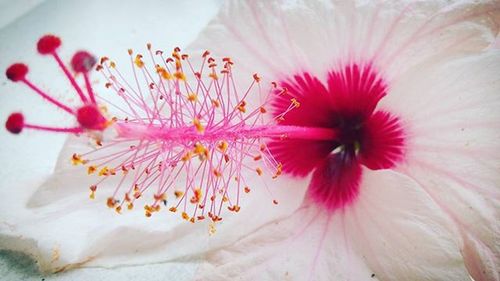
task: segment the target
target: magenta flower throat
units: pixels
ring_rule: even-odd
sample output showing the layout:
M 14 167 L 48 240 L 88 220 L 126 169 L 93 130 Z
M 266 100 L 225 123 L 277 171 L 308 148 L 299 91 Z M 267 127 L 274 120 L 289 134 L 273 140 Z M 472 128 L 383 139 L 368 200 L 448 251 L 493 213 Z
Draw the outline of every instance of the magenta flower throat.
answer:
M 285 119 L 279 122 L 283 125 L 329 128 L 336 132 L 336 136 L 329 140 L 287 140 L 272 141 L 269 146 L 273 154 L 283 165 L 283 171 L 303 177 L 314 170 L 308 193 L 314 201 L 331 210 L 342 207 L 356 199 L 362 175 L 362 165 L 374 170 L 391 168 L 403 158 L 404 132 L 397 117 L 388 112 L 376 110 L 377 104 L 386 94 L 387 87 L 370 64 L 364 65 L 350 64 L 339 70 L 329 72 L 326 86 L 317 78 L 305 73 L 293 76 L 281 83 L 288 93 L 301 102 L 301 107 L 288 113 Z M 276 113 L 282 112 L 287 106 L 287 100 L 282 94 L 273 103 Z

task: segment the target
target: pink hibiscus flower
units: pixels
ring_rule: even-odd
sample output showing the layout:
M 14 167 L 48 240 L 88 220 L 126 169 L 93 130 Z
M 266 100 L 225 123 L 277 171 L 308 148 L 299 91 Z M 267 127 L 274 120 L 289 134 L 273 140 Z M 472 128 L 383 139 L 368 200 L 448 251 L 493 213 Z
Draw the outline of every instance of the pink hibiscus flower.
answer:
M 500 118 L 498 28 L 500 6 L 497 2 L 469 3 L 394 2 L 390 3 L 309 1 L 247 1 L 229 2 L 191 48 L 203 55 L 193 59 L 176 49 L 165 61 L 162 51 L 151 53 L 153 76 L 142 56 L 130 51 L 134 79 L 129 82 L 108 58 L 101 58 L 97 68 L 124 104 L 94 92 L 87 74 L 97 61 L 87 52 L 76 53 L 71 64 L 73 71 L 83 74 L 85 91 L 80 87 L 55 51 L 61 42 L 49 35 L 38 42 L 39 53 L 53 56 L 84 104 L 74 109 L 54 99 L 26 78 L 28 70 L 23 64 L 14 64 L 5 73 L 10 80 L 23 83 L 56 106 L 76 117 L 76 127 L 47 127 L 26 122 L 20 113 L 11 114 L 5 127 L 14 134 L 26 129 L 89 134 L 92 144 L 72 136 L 62 152 L 56 174 L 33 194 L 27 204 L 38 215 L 15 231 L 40 244 L 25 250 L 38 256 L 43 268 L 58 271 L 76 264 L 111 265 L 174 260 L 189 257 L 202 263 L 197 275 L 200 280 L 238 279 L 243 280 L 458 280 L 499 280 L 499 208 L 500 160 L 497 154 Z M 120 214 L 142 198 L 149 197 L 153 202 L 144 206 L 145 221 L 134 213 L 117 222 L 113 212 L 105 213 L 93 203 L 81 204 L 85 185 L 90 186 L 90 197 L 104 196 L 106 205 Z M 180 224 L 154 214 L 164 206 L 189 222 L 211 220 L 208 231 L 214 235 L 216 222 L 218 233 L 207 241 L 206 224 Z M 68 160 L 87 165 L 86 173 L 105 177 L 97 182 L 66 167 Z M 125 113 L 126 118 L 113 118 L 98 104 L 105 103 Z M 267 172 L 271 176 L 290 175 L 272 184 L 257 177 Z M 55 227 L 78 222 L 78 228 L 54 231 Z M 223 210 L 240 213 L 222 220 Z M 203 50 L 208 47 L 220 61 L 216 61 Z M 274 118 L 263 118 L 270 107 Z M 156 64 L 154 54 L 167 64 Z M 72 243 L 68 237 L 84 242 Z

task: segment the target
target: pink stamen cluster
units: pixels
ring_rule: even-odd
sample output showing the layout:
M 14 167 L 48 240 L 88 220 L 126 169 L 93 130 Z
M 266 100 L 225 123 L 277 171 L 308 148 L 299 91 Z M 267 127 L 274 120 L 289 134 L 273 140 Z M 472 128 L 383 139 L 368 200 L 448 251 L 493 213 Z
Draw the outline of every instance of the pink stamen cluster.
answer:
M 248 168 L 257 176 L 271 170 L 274 176 L 281 174 L 281 165 L 270 155 L 262 137 L 279 137 L 280 132 L 267 130 L 272 120 L 264 121 L 265 101 L 250 111 L 245 100 L 250 95 L 261 95 L 253 90 L 260 79 L 255 74 L 250 86 L 243 94 L 239 93 L 232 75 L 232 61 L 228 58 L 222 58 L 222 69 L 218 70 L 216 61 L 206 51 L 202 57 L 201 65 L 197 70 L 191 63 L 187 54 L 181 54 L 177 47 L 168 58 L 162 51 L 152 52 L 148 43 L 148 51 L 153 67 L 149 69 L 141 54 L 134 55 L 132 50 L 129 51 L 134 79 L 131 83 L 118 71 L 114 62 L 103 56 L 97 68 L 106 79 L 106 87 L 115 91 L 125 106 L 120 106 L 106 98 L 107 104 L 116 108 L 127 116 L 121 120 L 117 118 L 114 127 L 118 135 L 114 140 L 89 153 L 81 155 L 89 165 L 88 172 L 103 175 L 122 174 L 122 179 L 106 203 L 120 213 L 123 208 L 132 209 L 136 200 L 142 197 L 148 189 L 154 189 L 152 203 L 144 206 L 146 217 L 159 210 L 161 205 L 167 205 L 172 213 L 180 211 L 183 219 L 193 222 L 209 217 L 213 222 L 220 221 L 223 208 L 236 212 L 240 211 L 240 193 L 251 192 L 243 171 Z M 105 177 L 91 188 L 92 196 L 98 186 L 109 177 Z M 130 184 L 125 185 L 125 178 L 130 178 Z M 120 195 L 122 188 L 126 192 Z
M 74 110 L 47 95 L 26 78 L 27 68 L 24 64 L 13 64 L 7 71 L 7 77 L 14 82 L 22 82 L 51 103 L 76 116 L 79 126 L 72 128 L 61 128 L 27 125 L 20 113 L 11 114 L 5 126 L 11 133 L 20 133 L 23 127 L 49 131 L 79 133 L 91 130 L 101 131 L 107 128 L 115 134 L 111 139 L 94 139 L 96 147 L 89 152 L 72 154 L 72 163 L 86 165 L 88 174 L 99 175 L 100 179 L 90 187 L 90 196 L 93 200 L 98 187 L 105 181 L 117 179 L 115 190 L 107 200 L 107 205 L 120 213 L 124 208 L 133 209 L 138 199 L 150 196 L 150 203 L 144 206 L 145 215 L 149 217 L 164 205 L 172 212 L 180 212 L 183 219 L 193 222 L 209 218 L 214 222 L 220 221 L 223 209 L 239 212 L 241 194 L 250 192 L 250 184 L 245 175 L 260 176 L 268 172 L 273 179 L 281 175 L 283 167 L 271 154 L 266 144 L 269 139 L 276 141 L 287 139 L 322 140 L 334 140 L 338 131 L 328 128 L 276 125 L 292 110 L 300 106 L 299 102 L 273 82 L 270 92 L 289 100 L 289 105 L 273 118 L 266 118 L 267 107 L 273 98 L 268 92 L 262 95 L 259 76 L 255 74 L 249 78 L 249 87 L 242 93 L 233 76 L 233 61 L 227 57 L 217 62 L 206 50 L 199 66 L 192 65 L 188 55 L 176 47 L 169 57 L 161 51 L 152 52 L 150 43 L 147 47 L 152 68 L 143 59 L 143 55 L 129 51 L 133 74 L 133 80 L 127 79 L 116 69 L 116 63 L 103 56 L 96 67 L 106 80 L 105 86 L 115 92 L 119 101 L 100 95 L 94 95 L 88 75 L 97 61 L 88 52 L 76 52 L 71 61 L 73 72 L 83 74 L 86 91 L 86 95 L 55 51 L 60 44 L 59 38 L 49 35 L 39 40 L 38 49 L 40 53 L 53 56 L 75 89 L 84 105 Z M 123 116 L 111 118 L 109 122 L 102 116 L 100 102 L 116 109 Z M 251 105 L 246 99 L 260 102 Z

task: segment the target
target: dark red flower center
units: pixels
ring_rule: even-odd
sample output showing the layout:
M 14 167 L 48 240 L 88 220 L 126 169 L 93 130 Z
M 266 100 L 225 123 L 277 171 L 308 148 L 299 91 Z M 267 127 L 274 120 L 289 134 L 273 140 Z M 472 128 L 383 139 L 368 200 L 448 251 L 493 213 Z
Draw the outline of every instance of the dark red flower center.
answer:
M 299 140 L 274 140 L 268 145 L 276 158 L 283 163 L 283 171 L 298 176 L 304 176 L 313 171 L 313 176 L 309 188 L 309 197 L 329 210 L 334 210 L 353 202 L 358 195 L 362 174 L 362 166 L 375 170 L 391 168 L 402 159 L 404 146 L 404 133 L 397 117 L 385 111 L 377 110 L 377 104 L 386 95 L 387 85 L 370 64 L 361 66 L 354 64 L 329 73 L 326 86 L 317 78 L 307 73 L 296 75 L 281 82 L 282 86 L 287 89 L 287 93 L 279 95 L 275 100 L 273 105 L 276 113 L 283 112 L 289 105 L 290 96 L 298 100 L 301 106 L 289 112 L 279 124 L 312 127 L 332 128 L 340 132 L 335 139 L 323 141 Z

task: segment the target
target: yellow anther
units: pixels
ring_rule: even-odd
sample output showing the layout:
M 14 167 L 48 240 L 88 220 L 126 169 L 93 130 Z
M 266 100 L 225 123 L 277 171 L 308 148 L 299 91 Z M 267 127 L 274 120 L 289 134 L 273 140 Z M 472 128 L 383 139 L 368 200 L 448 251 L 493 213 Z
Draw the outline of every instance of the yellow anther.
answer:
M 192 152 L 191 151 L 187 151 L 181 158 L 181 160 L 185 162 L 189 160 L 189 158 L 190 160 L 192 156 Z
M 192 217 L 188 220 L 192 223 L 195 223 L 195 219 L 196 218 Z
M 177 208 L 176 207 L 173 207 L 169 208 L 169 211 L 172 212 L 176 212 L 177 210 Z
M 196 102 L 198 99 L 196 94 L 194 93 L 189 93 L 187 96 L 187 100 L 191 102 Z
M 139 54 L 137 54 L 134 60 L 135 65 L 139 68 L 142 68 L 144 65 L 144 61 L 143 63 L 142 58 L 143 56 Z
M 130 210 L 132 210 L 134 208 L 134 204 L 132 203 L 128 203 L 127 205 L 127 209 Z
M 95 172 L 97 168 L 95 165 L 92 165 L 87 168 L 87 172 L 89 175 Z
M 114 198 L 110 197 L 107 200 L 107 206 L 110 208 L 114 208 L 116 204 L 116 200 Z
M 203 126 L 198 118 L 194 118 L 193 123 L 193 124 L 198 132 L 200 133 L 204 133 L 205 129 L 204 126 Z
M 214 176 L 217 177 L 221 177 L 222 175 L 220 171 L 216 169 L 214 169 L 213 172 Z
M 135 199 L 139 199 L 142 195 L 140 191 L 135 191 L 133 195 Z
M 246 103 L 245 101 L 241 101 L 238 106 L 237 108 L 240 112 L 245 113 L 246 111 Z
M 194 194 L 190 200 L 191 203 L 194 204 L 199 203 L 201 199 L 202 195 L 202 190 L 200 188 L 196 188 L 194 191 Z
M 156 70 L 159 75 L 161 75 L 162 78 L 166 80 L 168 80 L 172 79 L 172 75 L 164 68 L 158 65 L 156 65 Z
M 300 107 L 300 103 L 298 102 L 296 98 L 292 98 L 291 101 L 294 107 L 296 108 Z
M 111 61 L 109 66 L 112 68 L 115 68 L 116 67 L 116 63 L 113 61 Z
M 193 152 L 198 155 L 203 155 L 205 154 L 207 150 L 204 145 L 199 142 L 195 143 L 194 147 Z
M 101 176 L 107 176 L 111 173 L 109 173 L 110 171 L 108 167 L 106 166 L 104 167 L 99 171 L 98 175 Z
M 220 105 L 219 101 L 212 99 L 211 102 L 213 106 L 217 108 L 221 106 Z
M 177 191 L 174 191 L 174 194 L 177 199 L 181 198 L 184 194 L 184 192 L 179 190 L 175 190 Z
M 153 196 L 155 201 L 162 201 L 166 200 L 167 196 L 165 193 L 161 193 L 163 194 L 154 194 Z
M 255 81 L 255 82 L 259 83 L 261 79 L 256 72 L 254 75 L 253 73 L 253 77 Z
M 259 176 L 261 176 L 263 172 L 261 168 L 257 167 L 259 168 L 256 168 L 256 171 Z
M 173 75 L 176 79 L 185 81 L 186 79 L 186 77 L 184 73 L 179 71 L 176 71 Z
M 277 165 L 275 174 L 272 178 L 274 179 L 281 175 L 282 173 L 282 167 L 283 167 L 281 163 L 277 163 L 279 164 Z
M 116 212 L 120 214 L 121 214 L 122 207 L 121 206 L 117 206 L 115 209 Z
M 228 197 L 224 196 L 223 196 L 222 200 L 223 202 L 227 202 L 229 200 Z
M 185 220 L 189 220 L 190 218 L 188 214 L 186 212 L 182 212 L 182 218 Z
M 216 232 L 215 222 L 214 224 L 213 222 L 209 224 L 209 227 L 208 232 L 210 236 L 215 234 Z
M 74 153 L 71 158 L 71 161 L 73 165 L 85 164 L 88 163 L 88 160 L 86 160 L 82 159 L 81 155 Z
M 218 79 L 218 77 L 216 73 L 214 71 L 212 74 L 211 72 L 208 76 L 213 79 L 216 80 Z
M 225 141 L 221 141 L 217 146 L 218 149 L 222 152 L 226 152 L 226 151 L 228 147 L 228 143 Z

